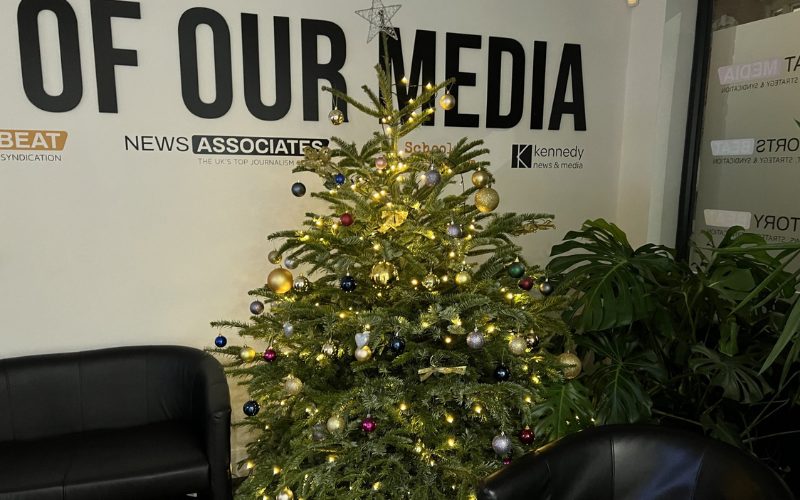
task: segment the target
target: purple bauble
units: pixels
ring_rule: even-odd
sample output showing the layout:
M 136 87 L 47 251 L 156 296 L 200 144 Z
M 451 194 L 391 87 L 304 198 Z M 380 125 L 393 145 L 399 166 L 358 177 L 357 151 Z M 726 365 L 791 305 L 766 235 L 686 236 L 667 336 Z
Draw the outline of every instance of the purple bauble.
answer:
M 439 171 L 435 169 L 431 169 L 425 173 L 424 177 L 425 179 L 425 184 L 430 187 L 438 185 L 441 181 L 441 175 Z
M 463 230 L 461 226 L 454 223 L 452 223 L 447 226 L 447 233 L 450 237 L 455 238 L 461 238 L 463 235 Z
M 375 431 L 377 427 L 376 421 L 372 417 L 368 416 L 362 420 L 361 425 L 361 430 L 366 433 L 371 433 Z
M 270 348 L 267 348 L 263 354 L 263 357 L 264 361 L 272 363 L 277 357 L 277 353 L 274 349 Z

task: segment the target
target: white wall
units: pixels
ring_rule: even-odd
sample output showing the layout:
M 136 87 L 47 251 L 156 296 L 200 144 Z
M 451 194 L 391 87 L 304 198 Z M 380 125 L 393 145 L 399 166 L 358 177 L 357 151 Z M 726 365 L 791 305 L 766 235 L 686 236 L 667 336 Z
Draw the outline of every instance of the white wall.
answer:
M 366 1 L 287 3 L 244 0 L 221 3 L 208 0 L 141 1 L 141 20 L 114 20 L 114 45 L 138 50 L 139 67 L 117 67 L 118 113 L 98 113 L 88 2 L 72 1 L 79 22 L 84 91 L 82 103 L 69 113 L 49 113 L 36 108 L 26 98 L 21 83 L 16 20 L 17 1 L 3 0 L 0 30 L 4 75 L 0 81 L 1 128 L 67 130 L 70 134 L 61 163 L 0 162 L 0 312 L 4 333 L 0 357 L 131 344 L 164 343 L 209 346 L 215 334 L 207 323 L 218 318 L 246 318 L 249 300 L 246 291 L 262 284 L 269 267 L 264 257 L 271 248 L 264 237 L 275 230 L 296 227 L 307 210 L 320 207 L 309 198 L 295 199 L 289 194 L 290 183 L 301 177 L 312 189 L 320 186 L 315 180 L 290 173 L 290 167 L 219 167 L 199 165 L 197 155 L 124 151 L 123 136 L 139 134 L 173 135 L 212 134 L 327 137 L 335 133 L 360 142 L 367 137 L 374 123 L 354 114 L 351 123 L 333 129 L 324 119 L 328 101 L 321 97 L 322 122 L 303 122 L 299 94 L 299 18 L 331 19 L 346 31 L 348 57 L 344 70 L 352 94 L 364 82 L 371 83 L 377 46 L 365 43 L 367 25 L 351 12 L 368 6 Z M 525 113 L 519 126 L 509 130 L 485 129 L 466 129 L 437 127 L 417 133 L 413 140 L 432 143 L 453 142 L 463 135 L 486 139 L 502 199 L 500 210 L 555 212 L 558 230 L 523 238 L 527 257 L 543 263 L 552 244 L 587 218 L 604 217 L 618 222 L 637 241 L 671 242 L 674 230 L 695 11 L 691 1 L 648 1 L 630 10 L 622 0 L 506 1 L 503 10 L 479 0 L 466 0 L 458 4 L 406 1 L 394 21 L 403 31 L 408 65 L 414 28 L 437 31 L 437 79 L 444 78 L 444 34 L 448 31 L 483 35 L 483 49 L 465 52 L 463 68 L 478 72 L 477 87 L 462 90 L 462 108 L 485 115 L 487 36 L 504 36 L 520 40 L 526 51 Z M 176 31 L 180 13 L 193 6 L 208 6 L 223 14 L 231 27 L 234 71 L 234 108 L 216 121 L 197 118 L 187 111 L 181 100 Z M 294 101 L 289 115 L 280 122 L 260 122 L 247 112 L 242 94 L 239 13 L 257 12 L 262 18 L 262 57 L 271 67 L 271 15 L 283 15 L 291 18 Z M 588 131 L 574 131 L 569 116 L 560 131 L 538 131 L 528 128 L 532 48 L 534 40 L 548 40 L 547 96 L 551 96 L 562 43 L 582 44 Z M 587 150 L 582 171 L 510 169 L 510 144 L 579 145 Z M 56 92 L 60 84 L 53 21 L 42 19 L 46 84 Z

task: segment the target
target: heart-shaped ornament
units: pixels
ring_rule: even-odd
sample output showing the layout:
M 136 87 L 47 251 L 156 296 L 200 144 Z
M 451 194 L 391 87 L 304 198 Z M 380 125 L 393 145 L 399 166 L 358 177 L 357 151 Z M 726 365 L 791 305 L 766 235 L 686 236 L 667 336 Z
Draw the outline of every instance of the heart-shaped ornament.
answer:
M 365 331 L 366 332 L 362 332 L 355 335 L 355 340 L 357 347 L 361 348 L 362 347 L 368 344 L 370 337 L 370 336 L 369 332 Z

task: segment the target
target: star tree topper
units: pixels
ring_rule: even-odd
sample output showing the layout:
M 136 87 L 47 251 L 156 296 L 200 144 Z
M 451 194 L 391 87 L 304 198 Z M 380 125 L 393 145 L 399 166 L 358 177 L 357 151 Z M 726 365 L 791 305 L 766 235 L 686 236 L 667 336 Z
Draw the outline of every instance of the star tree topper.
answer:
M 368 44 L 378 33 L 383 32 L 388 36 L 396 40 L 397 36 L 390 20 L 402 6 L 396 5 L 384 6 L 381 0 L 372 0 L 372 8 L 355 11 L 355 13 L 369 22 L 370 26 L 367 40 Z

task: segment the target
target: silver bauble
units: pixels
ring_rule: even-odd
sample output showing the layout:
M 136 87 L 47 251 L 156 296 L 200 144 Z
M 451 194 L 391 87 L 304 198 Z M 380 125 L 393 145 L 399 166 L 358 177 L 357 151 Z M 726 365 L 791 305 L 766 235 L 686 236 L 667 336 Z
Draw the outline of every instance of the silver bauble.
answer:
M 431 187 L 438 185 L 441 181 L 442 178 L 440 173 L 436 168 L 432 168 L 425 173 L 425 185 Z
M 294 332 L 294 327 L 292 323 L 287 321 L 287 322 L 283 323 L 282 327 L 284 335 L 289 338 Z
M 307 292 L 310 287 L 310 280 L 303 275 L 299 275 L 293 282 L 293 287 L 294 291 L 300 293 Z
M 442 95 L 439 101 L 440 106 L 445 110 L 450 110 L 454 108 L 456 104 L 456 98 L 452 95 L 448 93 L 444 93 L 446 94 Z
M 496 453 L 501 456 L 507 455 L 511 450 L 511 440 L 503 433 L 494 437 L 492 441 L 492 447 L 495 452 Z
M 485 344 L 485 339 L 484 334 L 477 330 L 474 330 L 467 335 L 466 340 L 468 347 L 475 349 L 481 349 Z
M 371 358 L 372 354 L 371 348 L 367 345 L 366 345 L 355 350 L 355 357 L 357 361 L 361 362 L 365 362 Z
M 331 342 L 326 342 L 322 347 L 322 351 L 324 355 L 331 356 L 336 352 L 336 348 L 335 345 Z
M 298 263 L 297 259 L 292 257 L 286 257 L 284 260 L 284 266 L 288 269 L 294 269 L 297 267 Z

